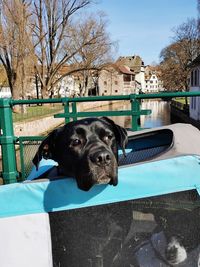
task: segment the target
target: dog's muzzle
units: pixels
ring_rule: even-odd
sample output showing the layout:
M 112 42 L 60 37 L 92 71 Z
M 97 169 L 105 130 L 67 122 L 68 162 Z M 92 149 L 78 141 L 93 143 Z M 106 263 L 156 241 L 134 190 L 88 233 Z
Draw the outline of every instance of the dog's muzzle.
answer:
M 95 164 L 100 167 L 109 166 L 111 164 L 112 156 L 110 152 L 105 150 L 106 151 L 98 151 L 90 155 L 90 158 L 91 162 Z
M 113 177 L 117 176 L 116 175 L 116 170 L 117 166 L 115 156 L 109 151 L 105 149 L 97 150 L 92 152 L 89 156 L 90 164 L 90 170 L 93 175 L 93 180 L 95 184 L 109 184 L 107 183 L 113 184 Z
M 93 185 L 98 184 L 108 184 L 116 186 L 118 182 L 118 166 L 116 158 L 113 152 L 108 149 L 107 148 L 102 146 L 97 146 L 96 144 L 87 149 L 87 153 L 84 153 L 84 155 L 79 162 L 79 168 L 77 168 L 75 177 L 79 188 L 83 190 L 88 191 Z

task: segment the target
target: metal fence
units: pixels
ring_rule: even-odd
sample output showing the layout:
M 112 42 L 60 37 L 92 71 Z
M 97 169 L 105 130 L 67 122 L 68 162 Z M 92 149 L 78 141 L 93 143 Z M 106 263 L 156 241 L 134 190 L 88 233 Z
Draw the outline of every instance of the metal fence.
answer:
M 113 96 L 107 96 L 72 98 L 65 98 L 47 99 L 37 100 L 39 99 L 26 100 L 0 99 L 0 123 L 1 131 L 0 140 L 2 156 L 2 171 L 1 175 L 5 184 L 24 180 L 28 174 L 32 167 L 31 160 L 39 144 L 44 137 L 40 136 L 29 136 L 17 137 L 14 135 L 13 124 L 13 117 L 12 108 L 16 105 L 22 105 L 31 106 L 29 105 L 62 104 L 58 107 L 58 111 L 63 107 L 63 113 L 59 113 L 54 115 L 55 118 L 64 118 L 67 124 L 71 119 L 76 120 L 81 117 L 117 116 L 131 116 L 131 129 L 135 131 L 140 130 L 139 119 L 141 115 L 149 115 L 152 110 L 142 110 L 140 106 L 140 100 L 145 99 L 154 99 L 159 98 L 167 100 L 178 97 L 183 97 L 200 96 L 200 92 L 178 92 L 176 93 L 141 94 L 135 95 L 136 94 Z M 130 110 L 104 111 L 93 111 L 77 112 L 77 103 L 84 102 L 114 101 L 115 101 L 128 101 L 132 104 Z M 17 160 L 16 151 L 16 147 L 19 147 L 19 160 Z

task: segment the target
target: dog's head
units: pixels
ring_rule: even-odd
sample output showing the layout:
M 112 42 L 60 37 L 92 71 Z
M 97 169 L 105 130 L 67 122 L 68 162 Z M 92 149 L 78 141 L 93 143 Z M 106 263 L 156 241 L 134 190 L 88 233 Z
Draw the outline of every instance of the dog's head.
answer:
M 89 118 L 71 122 L 62 127 L 51 132 L 41 144 L 32 162 L 37 166 L 42 158 L 55 160 L 58 164 L 63 174 L 75 178 L 80 189 L 87 191 L 95 184 L 106 184 L 108 183 L 115 186 L 118 182 L 117 159 L 118 161 L 118 145 L 124 151 L 128 139 L 127 134 L 125 129 L 116 124 L 111 120 L 105 117 L 97 119 L 95 118 Z

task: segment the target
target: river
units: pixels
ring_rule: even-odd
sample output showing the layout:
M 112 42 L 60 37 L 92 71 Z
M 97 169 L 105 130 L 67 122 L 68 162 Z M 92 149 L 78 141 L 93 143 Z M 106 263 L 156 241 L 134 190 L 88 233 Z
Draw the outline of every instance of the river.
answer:
M 152 128 L 170 124 L 170 106 L 169 102 L 167 102 L 159 100 L 143 100 L 141 104 L 141 109 L 148 109 L 152 110 L 152 111 L 151 115 L 145 116 L 141 116 L 141 128 Z M 124 127 L 129 128 L 131 127 L 131 117 L 126 117 L 120 116 L 122 117 L 112 117 L 113 120 L 120 125 Z M 109 110 L 123 110 L 130 109 L 130 104 L 122 104 L 116 103 L 112 105 L 109 105 Z

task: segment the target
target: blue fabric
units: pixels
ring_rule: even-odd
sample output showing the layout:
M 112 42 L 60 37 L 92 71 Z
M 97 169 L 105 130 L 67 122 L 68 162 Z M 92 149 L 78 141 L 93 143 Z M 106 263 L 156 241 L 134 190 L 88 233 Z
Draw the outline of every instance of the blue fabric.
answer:
M 115 187 L 108 185 L 97 185 L 87 192 L 78 189 L 75 180 L 70 178 L 55 181 L 18 183 L 9 185 L 0 186 L 0 217 L 14 216 L 18 215 L 36 213 L 64 210 L 86 207 L 141 198 L 194 189 L 200 190 L 200 157 L 191 155 L 153 162 L 145 163 L 133 166 L 119 168 L 119 184 Z
M 40 162 L 39 163 L 38 171 L 34 165 L 30 173 L 26 179 L 30 181 L 35 179 L 39 177 L 46 172 L 52 168 L 52 167 L 57 166 L 58 166 L 58 163 L 55 161 L 51 159 L 47 159 L 47 160 L 43 158 L 42 158 Z M 132 149 L 126 149 L 126 153 L 128 153 L 132 151 Z M 118 150 L 119 155 L 122 155 L 123 154 L 122 150 Z
M 40 176 L 44 173 L 51 169 L 53 166 L 57 166 L 58 164 L 58 163 L 51 159 L 46 159 L 48 160 L 42 159 L 39 164 L 38 170 L 37 171 L 35 166 L 34 166 L 31 171 L 26 180 L 32 180 L 39 177 Z

